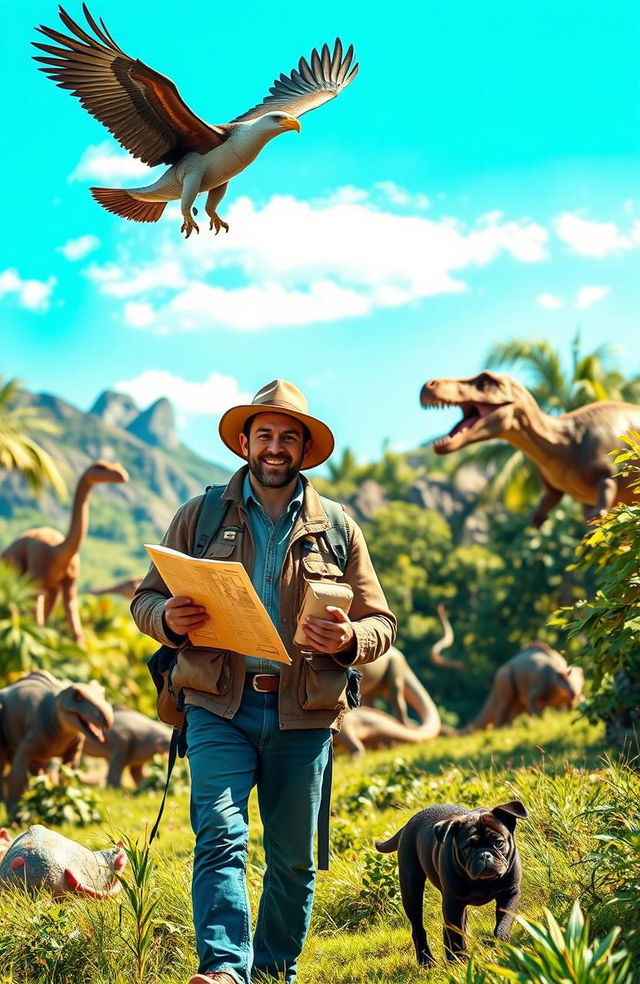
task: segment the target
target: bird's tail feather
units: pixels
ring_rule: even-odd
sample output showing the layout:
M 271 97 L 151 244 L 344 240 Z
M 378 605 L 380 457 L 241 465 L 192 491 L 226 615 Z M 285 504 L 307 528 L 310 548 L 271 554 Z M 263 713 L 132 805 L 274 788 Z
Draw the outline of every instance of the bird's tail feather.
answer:
M 166 206 L 167 202 L 146 202 L 136 199 L 126 190 L 109 188 L 91 187 L 90 191 L 94 199 L 108 211 L 130 220 L 141 222 L 155 222 L 160 218 Z

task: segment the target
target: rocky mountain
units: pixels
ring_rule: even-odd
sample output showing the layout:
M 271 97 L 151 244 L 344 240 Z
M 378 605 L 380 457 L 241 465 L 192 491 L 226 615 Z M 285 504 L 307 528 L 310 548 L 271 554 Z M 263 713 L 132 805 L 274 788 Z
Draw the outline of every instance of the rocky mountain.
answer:
M 53 457 L 63 473 L 68 489 L 68 499 L 63 502 L 48 490 L 37 499 L 19 474 L 0 472 L 0 548 L 29 526 L 50 525 L 64 531 L 68 525 L 74 488 L 79 476 L 93 460 L 102 459 L 119 462 L 129 471 L 130 481 L 125 484 L 96 486 L 92 491 L 90 501 L 90 537 L 81 554 L 95 555 L 92 563 L 99 565 L 100 541 L 113 541 L 122 546 L 123 561 L 114 565 L 111 561 L 104 565 L 105 572 L 133 573 L 147 565 L 141 541 L 160 537 L 180 503 L 202 491 L 207 485 L 226 482 L 230 470 L 205 460 L 178 441 L 173 409 L 168 400 L 162 399 L 142 410 L 127 395 L 106 391 L 97 398 L 90 411 L 86 412 L 51 394 L 34 394 L 22 391 L 21 404 L 31 407 L 38 416 L 50 422 L 57 429 L 54 435 L 38 434 L 36 439 Z M 141 557 L 134 571 L 130 561 L 131 556 Z M 110 547 L 102 550 L 102 556 L 114 553 Z M 212 447 L 216 437 L 212 432 Z

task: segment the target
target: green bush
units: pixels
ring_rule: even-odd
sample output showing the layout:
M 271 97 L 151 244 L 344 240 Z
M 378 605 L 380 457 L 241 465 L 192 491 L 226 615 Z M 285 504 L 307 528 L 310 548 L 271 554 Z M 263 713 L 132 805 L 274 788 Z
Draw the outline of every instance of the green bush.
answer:
M 48 825 L 74 824 L 79 827 L 102 820 L 95 791 L 90 787 L 82 783 L 73 770 L 60 765 L 58 782 L 49 774 L 38 776 L 31 780 L 30 787 L 20 800 L 13 816 L 13 821 L 21 825 L 39 824 Z
M 590 720 L 605 720 L 610 743 L 633 754 L 639 750 L 640 716 L 640 568 L 638 549 L 640 542 L 640 505 L 617 505 L 578 546 L 576 568 L 592 576 L 596 587 L 595 595 L 592 600 L 582 599 L 572 606 L 561 609 L 554 622 L 568 628 L 570 636 L 580 639 L 577 661 L 584 666 L 591 684 L 591 697 L 587 710 Z M 615 461 L 634 477 L 632 487 L 640 493 L 640 434 L 633 431 L 622 439 L 628 450 L 615 453 Z

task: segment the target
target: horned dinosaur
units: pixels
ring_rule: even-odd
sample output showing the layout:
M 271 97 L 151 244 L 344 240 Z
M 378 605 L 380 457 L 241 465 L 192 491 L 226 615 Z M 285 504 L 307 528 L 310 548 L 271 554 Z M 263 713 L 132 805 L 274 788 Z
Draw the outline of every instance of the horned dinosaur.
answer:
M 117 594 L 129 599 L 133 599 L 137 588 L 143 579 L 139 578 L 131 578 L 103 588 L 93 589 L 88 593 L 98 596 L 112 594 Z
M 72 636 L 79 645 L 85 643 L 78 609 L 77 582 L 79 567 L 79 550 L 87 534 L 89 515 L 88 497 L 93 485 L 100 483 L 120 483 L 128 481 L 128 474 L 120 464 L 99 460 L 89 466 L 80 477 L 75 492 L 69 529 L 66 537 L 52 527 L 39 527 L 28 530 L 9 545 L 2 553 L 2 559 L 11 565 L 21 574 L 28 574 L 37 585 L 35 617 L 38 625 L 44 625 L 52 611 L 61 591 L 67 620 Z
M 75 893 L 97 898 L 104 898 L 117 894 L 122 887 L 116 873 L 123 871 L 127 861 L 126 854 L 121 842 L 109 849 L 93 851 L 37 823 L 12 841 L 5 830 L 5 857 L 0 859 L 0 887 L 17 886 L 32 890 L 47 889 L 54 896 Z
M 46 671 L 37 670 L 0 690 L 0 798 L 4 798 L 10 816 L 28 784 L 28 776 L 40 774 L 51 759 L 61 757 L 63 763 L 76 768 L 80 759 L 85 738 L 92 737 L 102 742 L 105 732 L 113 723 L 112 706 L 105 700 L 103 687 L 94 680 L 87 683 L 73 683 L 58 680 Z M 8 762 L 11 767 L 4 791 L 3 772 Z
M 133 709 L 124 707 L 113 707 L 113 724 L 105 733 L 103 742 L 90 738 L 85 739 L 83 754 L 93 757 L 107 758 L 109 762 L 107 777 L 107 785 L 118 788 L 121 784 L 122 774 L 127 765 L 134 781 L 138 786 L 144 777 L 144 764 L 156 754 L 168 752 L 171 738 L 171 729 L 162 723 L 149 718 Z
M 421 393 L 421 403 L 424 408 L 458 406 L 464 415 L 448 434 L 434 442 L 434 450 L 439 454 L 447 454 L 471 444 L 496 438 L 506 440 L 530 458 L 537 467 L 544 487 L 544 493 L 532 517 L 533 525 L 539 527 L 565 493 L 583 505 L 586 520 L 603 517 L 616 502 L 632 503 L 634 496 L 629 477 L 618 475 L 609 452 L 621 447 L 620 437 L 630 430 L 640 430 L 640 405 L 608 401 L 592 403 L 555 417 L 544 413 L 528 390 L 509 376 L 496 374 L 485 370 L 476 376 L 463 379 L 434 379 L 424 384 Z
M 428 693 L 409 665 L 403 653 L 392 645 L 383 656 L 371 663 L 365 664 L 360 668 L 361 675 L 360 688 L 363 702 L 368 704 L 379 696 L 387 700 L 394 714 L 406 726 L 414 724 L 409 714 L 408 705 L 415 711 L 421 724 L 429 726 L 433 718 L 434 704 Z M 441 649 L 450 644 L 449 637 L 453 638 L 451 628 L 446 618 L 444 606 L 438 605 L 438 611 L 444 632 L 444 637 L 431 648 L 431 661 L 440 665 L 458 667 L 464 664 L 441 657 Z
M 537 716 L 547 707 L 574 709 L 580 702 L 584 680 L 582 668 L 574 666 L 569 667 L 565 659 L 543 641 L 535 640 L 499 668 L 495 674 L 491 690 L 483 707 L 477 717 L 464 727 L 463 733 L 481 730 L 491 726 L 499 727 L 510 722 L 523 711 Z
M 363 706 L 355 708 L 346 713 L 343 719 L 340 732 L 334 735 L 334 743 L 343 746 L 354 756 L 360 756 L 369 748 L 384 747 L 400 743 L 421 743 L 432 739 L 441 733 L 440 716 L 434 703 L 427 694 L 431 709 L 429 720 L 420 726 L 407 726 L 390 715 L 375 708 Z

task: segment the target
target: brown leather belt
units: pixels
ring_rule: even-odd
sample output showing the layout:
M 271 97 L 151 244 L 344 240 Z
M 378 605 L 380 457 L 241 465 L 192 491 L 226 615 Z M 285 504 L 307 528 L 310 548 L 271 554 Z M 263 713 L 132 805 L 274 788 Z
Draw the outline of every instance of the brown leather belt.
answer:
M 256 673 L 247 673 L 245 679 L 245 688 L 251 689 L 259 693 L 277 693 L 279 686 L 279 676 L 274 674 Z

